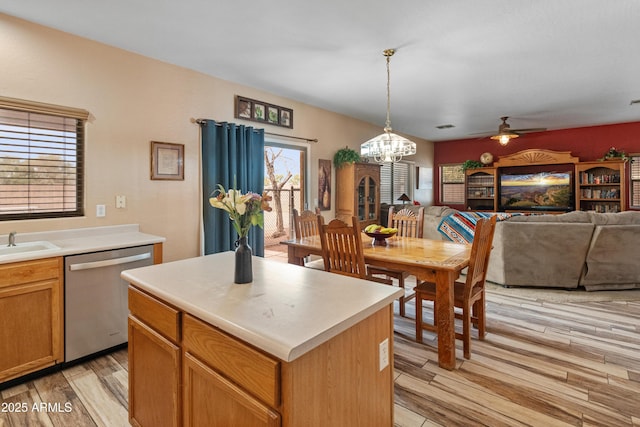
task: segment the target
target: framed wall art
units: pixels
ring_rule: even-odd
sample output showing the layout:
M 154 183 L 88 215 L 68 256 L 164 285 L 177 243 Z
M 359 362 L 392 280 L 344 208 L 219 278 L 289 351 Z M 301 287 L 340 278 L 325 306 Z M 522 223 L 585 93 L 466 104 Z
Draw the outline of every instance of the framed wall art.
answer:
M 184 180 L 184 144 L 179 144 L 151 141 L 151 180 Z
M 270 124 L 287 128 L 293 128 L 293 110 L 291 109 L 260 101 L 236 95 L 235 100 L 235 117 L 240 119 Z
M 321 211 L 331 210 L 331 160 L 327 160 L 319 159 L 318 170 L 318 206 Z

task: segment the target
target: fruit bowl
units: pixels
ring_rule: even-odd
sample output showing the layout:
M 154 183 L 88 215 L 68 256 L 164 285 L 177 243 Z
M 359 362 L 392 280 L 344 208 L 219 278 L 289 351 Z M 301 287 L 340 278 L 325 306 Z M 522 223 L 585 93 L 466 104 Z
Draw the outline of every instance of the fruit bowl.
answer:
M 363 232 L 368 236 L 373 238 L 372 244 L 375 246 L 375 245 L 382 246 L 386 246 L 387 244 L 386 239 L 394 236 L 397 232 L 398 231 L 388 233 L 372 232 L 365 232 L 367 231 Z

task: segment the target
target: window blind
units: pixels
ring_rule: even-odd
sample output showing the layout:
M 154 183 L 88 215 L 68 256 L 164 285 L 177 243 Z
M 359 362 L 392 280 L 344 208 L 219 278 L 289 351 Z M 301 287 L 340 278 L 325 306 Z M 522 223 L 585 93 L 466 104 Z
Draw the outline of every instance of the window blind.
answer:
M 83 215 L 84 124 L 88 113 L 63 107 L 57 110 L 51 105 L 1 98 L 0 103 L 0 173 L 0 220 L 29 219 L 74 216 Z
M 452 165 L 444 165 L 440 166 L 440 203 L 445 204 L 463 204 L 465 199 L 464 188 L 465 186 L 464 181 L 465 175 L 462 169 L 462 164 L 454 164 Z
M 640 155 L 635 156 L 631 156 L 630 171 L 630 207 L 636 208 L 640 208 Z
M 403 193 L 413 199 L 412 187 L 411 164 L 404 162 L 395 162 L 393 163 L 384 163 L 381 167 L 380 171 L 381 175 L 380 193 L 381 203 L 394 204 L 400 203 L 397 200 Z

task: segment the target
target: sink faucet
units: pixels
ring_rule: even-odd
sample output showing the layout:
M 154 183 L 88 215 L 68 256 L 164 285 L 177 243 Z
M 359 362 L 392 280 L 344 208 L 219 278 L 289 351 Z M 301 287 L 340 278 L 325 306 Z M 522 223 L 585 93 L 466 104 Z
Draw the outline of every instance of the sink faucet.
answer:
M 13 231 L 14 232 L 10 232 L 8 240 L 8 247 L 16 246 L 15 239 L 17 232 Z

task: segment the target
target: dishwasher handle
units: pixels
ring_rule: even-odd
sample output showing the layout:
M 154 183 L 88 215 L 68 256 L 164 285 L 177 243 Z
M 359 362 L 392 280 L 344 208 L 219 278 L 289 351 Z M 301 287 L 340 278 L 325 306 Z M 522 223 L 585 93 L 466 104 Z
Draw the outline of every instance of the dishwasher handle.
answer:
M 151 253 L 149 252 L 139 254 L 125 257 L 106 260 L 89 262 L 84 263 L 70 264 L 69 266 L 69 270 L 72 271 L 84 270 L 98 268 L 129 263 L 137 261 L 151 258 Z

